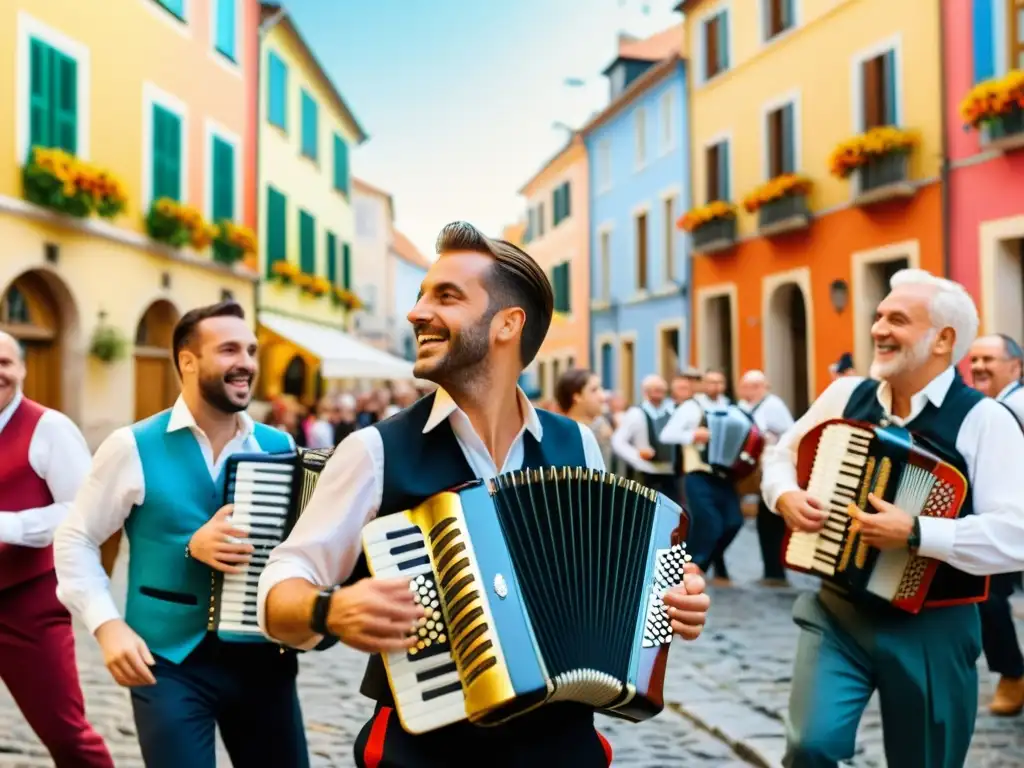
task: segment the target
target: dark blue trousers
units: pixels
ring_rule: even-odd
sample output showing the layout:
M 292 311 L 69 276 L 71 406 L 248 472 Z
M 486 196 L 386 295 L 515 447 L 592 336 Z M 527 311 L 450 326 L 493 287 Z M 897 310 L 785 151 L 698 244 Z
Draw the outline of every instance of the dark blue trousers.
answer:
M 691 516 L 691 525 L 687 549 L 693 560 L 702 570 L 707 571 L 710 564 L 721 557 L 743 526 L 743 518 L 738 495 L 731 481 L 703 472 L 693 472 L 685 475 L 685 488 L 687 503 Z
M 158 684 L 131 689 L 132 706 L 143 758 L 148 768 L 216 768 L 215 725 L 220 727 L 222 739 L 235 768 L 309 768 L 309 758 L 296 686 L 297 654 L 268 643 L 225 643 L 210 635 L 179 665 L 157 656 L 153 670 Z
M 1020 573 L 994 574 L 990 582 L 990 593 L 987 601 L 979 605 L 982 633 L 983 649 L 989 669 L 1001 676 L 1013 679 L 1024 677 L 1024 657 L 1018 639 L 1009 600 L 1016 586 L 1020 585 L 1021 577 Z

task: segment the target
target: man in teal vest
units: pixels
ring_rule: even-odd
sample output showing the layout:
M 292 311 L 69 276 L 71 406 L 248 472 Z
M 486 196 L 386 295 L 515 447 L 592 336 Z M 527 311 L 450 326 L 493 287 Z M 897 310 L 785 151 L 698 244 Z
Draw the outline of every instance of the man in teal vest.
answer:
M 831 768 L 854 755 L 858 722 L 874 690 L 879 692 L 887 764 L 901 768 L 962 768 L 966 763 L 977 711 L 978 689 L 977 660 L 981 650 L 978 604 L 986 597 L 988 575 L 1019 570 L 1024 559 L 1024 502 L 1019 482 L 1024 473 L 1024 436 L 1013 416 L 1003 406 L 966 385 L 954 365 L 965 357 L 980 324 L 972 299 L 960 285 L 915 269 L 894 274 L 889 295 L 879 304 L 871 331 L 875 348 L 870 378 L 839 377 L 764 457 L 761 490 L 768 508 L 782 515 L 792 530 L 819 532 L 830 514 L 850 514 L 863 544 L 884 551 L 902 551 L 939 562 L 922 611 L 913 615 L 865 591 L 849 592 L 826 578 L 818 594 L 803 594 L 794 605 L 794 619 L 800 628 L 788 718 L 788 748 L 783 764 L 795 768 Z M 957 469 L 968 481 L 969 491 L 957 519 L 916 515 L 868 493 L 866 510 L 841 504 L 842 497 L 816 498 L 797 485 L 796 450 L 803 435 L 826 420 L 839 418 L 907 429 L 916 441 Z
M 571 703 L 550 704 L 500 726 L 483 728 L 460 722 L 417 736 L 407 733 L 393 714 L 393 703 L 380 652 L 408 647 L 408 627 L 424 614 L 411 601 L 408 579 L 372 579 L 360 554 L 360 531 L 374 517 L 401 512 L 454 485 L 526 467 L 565 466 L 604 467 L 600 449 L 590 427 L 533 407 L 517 384 L 520 373 L 536 356 L 552 319 L 553 292 L 544 271 L 526 253 L 506 241 L 492 240 L 470 225 L 460 222 L 444 227 L 436 245 L 439 256 L 425 278 L 417 304 L 408 315 L 420 344 L 414 374 L 438 383 L 439 390 L 391 418 L 348 436 L 328 463 L 296 529 L 274 553 L 260 580 L 258 609 L 261 625 L 268 634 L 294 647 L 312 647 L 325 634 L 371 654 L 360 691 L 377 702 L 377 711 L 356 740 L 356 765 L 398 768 L 480 765 L 498 767 L 555 765 L 588 768 L 610 764 L 609 748 L 595 729 L 592 709 Z M 699 636 L 708 605 L 702 578 L 691 571 L 684 586 L 667 595 L 675 632 L 687 638 Z
M 245 530 L 233 528 L 230 505 L 224 507 L 223 468 L 227 457 L 238 452 L 281 452 L 294 449 L 287 434 L 256 423 L 246 414 L 257 370 L 257 342 L 239 304 L 226 302 L 186 312 L 173 331 L 173 356 L 181 381 L 181 395 L 172 408 L 114 433 L 98 448 L 91 473 L 54 541 L 59 599 L 95 634 L 110 673 L 120 685 L 129 687 L 143 757 L 149 768 L 215 768 L 215 725 L 220 727 L 222 738 L 236 768 L 247 766 L 306 766 L 308 757 L 295 683 L 297 656 L 269 642 L 228 643 L 207 632 L 213 571 L 231 572 L 244 566 L 252 551 Z M 100 558 L 100 545 L 124 526 L 130 545 L 127 604 L 124 620 L 115 606 Z

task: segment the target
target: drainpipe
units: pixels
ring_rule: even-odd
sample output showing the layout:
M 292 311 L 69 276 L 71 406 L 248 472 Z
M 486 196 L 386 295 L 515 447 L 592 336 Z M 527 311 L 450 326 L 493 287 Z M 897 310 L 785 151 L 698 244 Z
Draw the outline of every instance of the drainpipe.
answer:
M 938 0 L 939 27 L 938 59 L 940 83 L 941 137 L 941 157 L 940 174 L 942 254 L 943 276 L 949 278 L 951 274 L 951 197 L 950 192 L 951 166 L 949 154 L 947 77 L 944 62 L 946 24 L 943 12 L 944 0 Z

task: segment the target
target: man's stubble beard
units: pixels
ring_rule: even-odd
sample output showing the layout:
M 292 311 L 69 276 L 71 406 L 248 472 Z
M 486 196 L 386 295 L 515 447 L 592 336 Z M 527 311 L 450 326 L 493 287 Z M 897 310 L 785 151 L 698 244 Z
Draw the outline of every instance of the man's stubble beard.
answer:
M 418 370 L 414 364 L 414 373 L 417 377 L 431 381 L 446 389 L 463 389 L 472 388 L 479 383 L 490 349 L 490 323 L 498 309 L 489 307 L 482 317 L 471 326 L 456 334 L 449 334 L 449 348 L 445 355 L 428 370 Z
M 930 356 L 931 348 L 937 335 L 937 329 L 932 329 L 908 350 L 904 348 L 897 359 L 884 363 L 872 362 L 869 371 L 870 378 L 881 380 L 893 377 L 907 372 L 925 364 Z
M 209 405 L 226 414 L 233 414 L 246 410 L 251 399 L 252 386 L 250 383 L 250 396 L 244 404 L 239 404 L 231 400 L 227 393 L 223 375 L 216 376 L 201 376 L 198 383 L 201 396 Z

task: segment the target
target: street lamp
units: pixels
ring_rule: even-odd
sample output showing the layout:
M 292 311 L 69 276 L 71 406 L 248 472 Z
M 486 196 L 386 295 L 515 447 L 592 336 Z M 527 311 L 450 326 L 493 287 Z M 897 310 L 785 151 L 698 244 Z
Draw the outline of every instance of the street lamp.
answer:
M 842 314 L 848 304 L 849 296 L 849 288 L 847 282 L 841 279 L 836 279 L 830 284 L 829 293 L 831 303 L 833 307 L 838 314 Z

